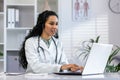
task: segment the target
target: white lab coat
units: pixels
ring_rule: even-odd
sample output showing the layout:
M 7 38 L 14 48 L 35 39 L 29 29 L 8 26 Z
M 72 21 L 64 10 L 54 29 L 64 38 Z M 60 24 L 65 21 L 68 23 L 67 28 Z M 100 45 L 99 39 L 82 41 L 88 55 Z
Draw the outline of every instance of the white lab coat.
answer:
M 60 70 L 61 65 L 66 64 L 68 63 L 65 55 L 61 44 L 58 40 L 59 39 L 53 38 L 57 45 L 58 54 L 57 55 L 57 63 L 55 63 L 56 51 L 56 47 L 54 42 L 53 41 L 52 39 L 49 49 L 47 46 L 44 41 L 40 38 L 40 46 L 44 49 L 44 53 L 40 47 L 39 49 L 39 53 L 38 50 L 38 37 L 32 37 L 28 39 L 27 39 L 25 43 L 25 50 L 27 62 L 28 62 L 27 69 L 26 71 L 28 72 L 39 73 L 46 73 L 59 72 Z M 61 55 L 61 59 L 60 61 L 60 57 Z

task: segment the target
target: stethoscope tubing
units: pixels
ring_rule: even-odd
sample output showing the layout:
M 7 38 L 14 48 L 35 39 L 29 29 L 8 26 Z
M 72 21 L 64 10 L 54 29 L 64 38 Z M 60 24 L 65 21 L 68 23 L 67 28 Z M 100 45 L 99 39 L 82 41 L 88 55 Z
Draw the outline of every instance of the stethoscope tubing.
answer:
M 43 47 L 40 46 L 40 37 L 38 37 L 38 45 L 37 49 L 38 53 L 40 53 L 39 48 L 41 49 L 46 60 L 45 52 L 43 48 Z M 57 45 L 54 39 L 52 38 L 53 41 L 56 48 L 56 54 L 55 59 L 55 63 L 57 63 L 58 52 Z M 59 60 L 59 64 L 60 63 L 62 55 L 62 53 Z

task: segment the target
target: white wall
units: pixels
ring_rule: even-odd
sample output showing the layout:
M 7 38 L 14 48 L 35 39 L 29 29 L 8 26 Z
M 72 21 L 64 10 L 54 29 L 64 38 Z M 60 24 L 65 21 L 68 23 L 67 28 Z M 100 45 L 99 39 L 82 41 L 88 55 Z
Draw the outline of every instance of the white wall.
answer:
M 92 0 L 93 10 L 95 14 L 99 15 L 103 14 L 107 14 L 108 16 L 108 21 L 109 19 L 108 23 L 109 21 L 109 42 L 113 44 L 118 45 L 120 46 L 120 36 L 119 38 L 120 30 L 120 14 L 116 14 L 111 12 L 108 6 L 108 1 L 110 0 Z
M 110 43 L 112 43 L 120 46 L 120 14 L 115 14 L 109 11 L 109 24 L 110 30 L 109 28 L 109 33 L 110 39 L 109 37 Z
M 108 35 L 109 33 L 108 37 L 109 35 L 108 39 L 109 43 L 116 44 L 120 46 L 120 36 L 119 38 L 120 30 L 119 32 L 120 28 L 120 14 L 114 14 L 109 10 L 108 5 L 108 0 L 91 0 L 91 4 L 92 16 L 90 17 L 100 16 L 102 15 L 106 15 L 108 20 Z M 65 47 L 65 51 L 68 53 L 71 52 L 69 51 L 73 49 L 70 46 L 74 45 L 69 41 L 72 40 L 72 36 L 71 38 L 72 34 L 71 31 L 72 31 L 71 27 L 75 26 L 74 27 L 80 26 L 81 23 L 77 22 L 73 22 L 72 19 L 72 0 L 59 0 L 59 12 L 60 24 L 59 22 L 60 26 L 60 36 L 63 42 L 63 46 Z M 64 35 L 68 35 L 66 36 L 64 38 Z

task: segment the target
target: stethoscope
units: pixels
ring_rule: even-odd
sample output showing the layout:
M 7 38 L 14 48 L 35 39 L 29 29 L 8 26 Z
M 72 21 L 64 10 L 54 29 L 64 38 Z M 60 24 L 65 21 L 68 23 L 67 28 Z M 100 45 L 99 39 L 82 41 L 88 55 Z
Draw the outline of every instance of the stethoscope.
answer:
M 37 49 L 38 53 L 40 53 L 39 48 L 41 49 L 46 60 L 45 52 L 43 48 L 43 47 L 40 46 L 40 37 L 38 35 L 38 45 Z M 57 45 L 54 39 L 53 38 L 52 36 L 51 38 L 53 41 L 56 48 L 56 54 L 55 59 L 55 63 L 57 63 L 58 52 Z M 58 63 L 60 63 L 62 55 L 61 53 L 61 55 Z

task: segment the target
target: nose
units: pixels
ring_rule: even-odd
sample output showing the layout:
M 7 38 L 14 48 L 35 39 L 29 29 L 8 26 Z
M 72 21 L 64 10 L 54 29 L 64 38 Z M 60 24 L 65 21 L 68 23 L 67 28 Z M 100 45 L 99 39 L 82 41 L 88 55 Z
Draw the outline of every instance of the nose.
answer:
M 56 25 L 53 25 L 53 28 L 56 29 L 58 28 L 58 25 L 54 24 Z

